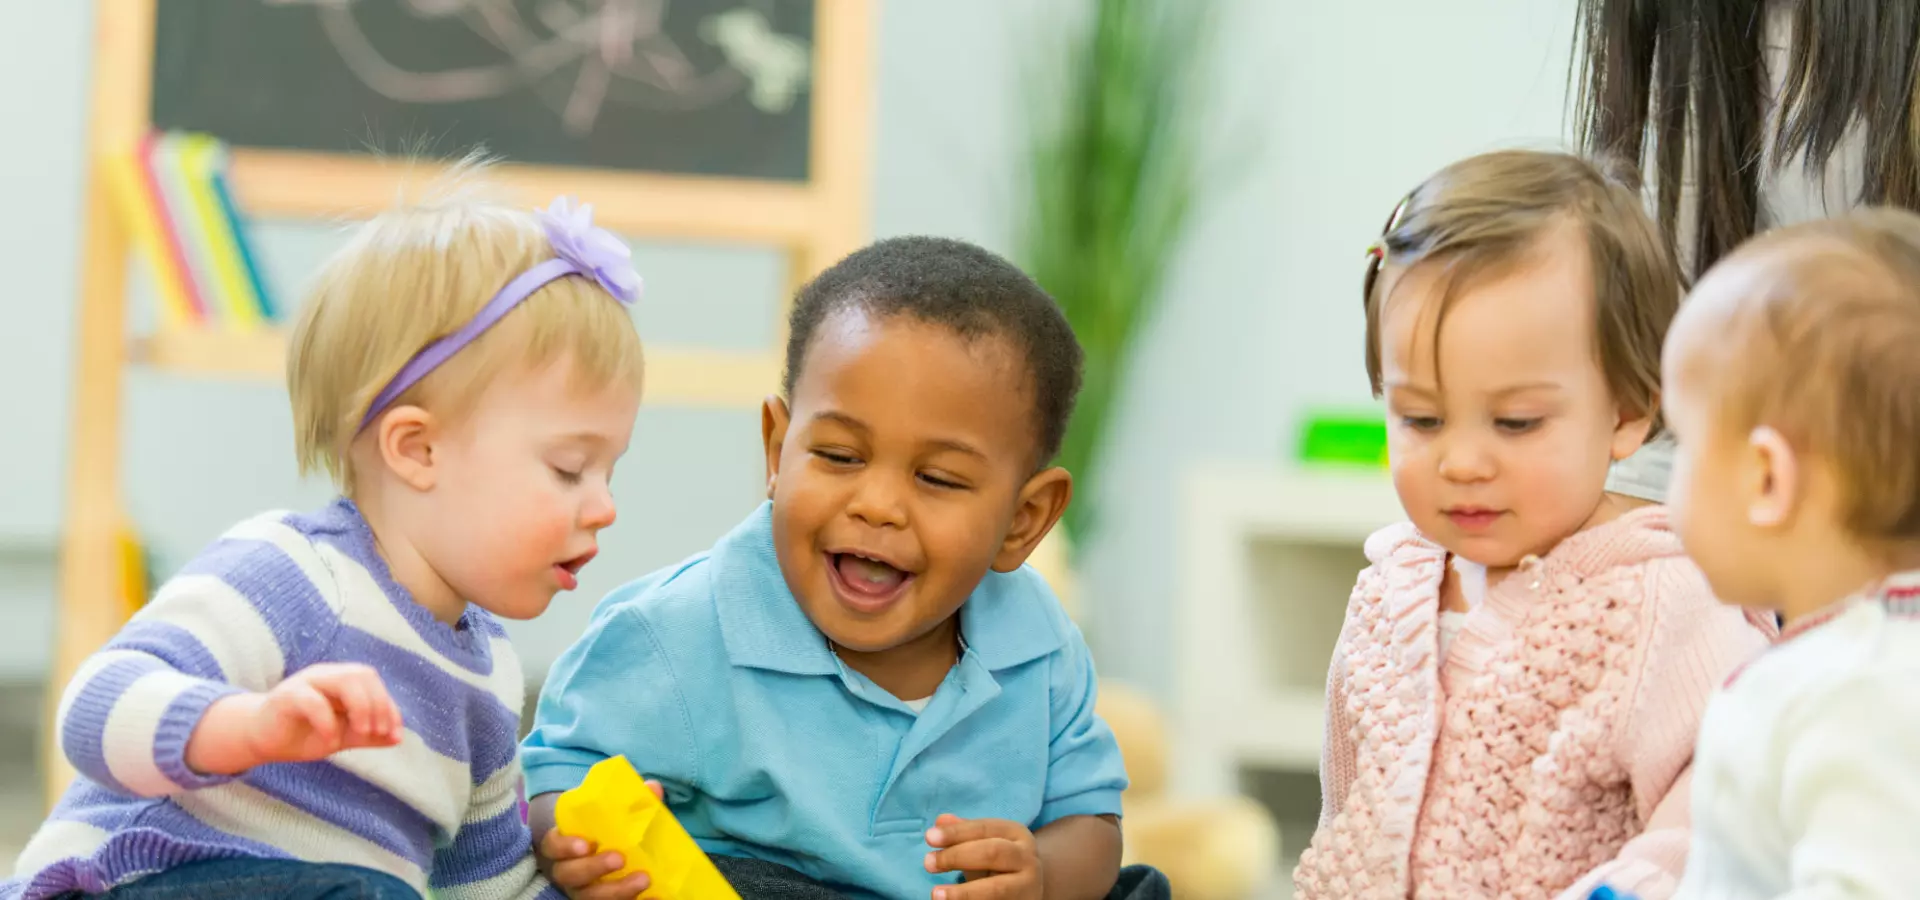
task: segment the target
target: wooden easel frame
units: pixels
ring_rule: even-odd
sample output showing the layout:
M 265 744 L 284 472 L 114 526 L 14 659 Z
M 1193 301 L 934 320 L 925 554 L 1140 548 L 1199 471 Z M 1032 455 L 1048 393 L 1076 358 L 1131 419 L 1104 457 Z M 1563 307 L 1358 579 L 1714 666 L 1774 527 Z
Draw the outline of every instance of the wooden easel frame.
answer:
M 59 628 L 51 677 L 43 753 L 47 803 L 54 803 L 72 777 L 54 727 L 54 702 L 81 663 L 119 629 L 127 617 L 121 548 L 127 522 L 120 478 L 124 370 L 131 362 L 186 374 L 279 380 L 284 342 L 278 333 L 246 336 L 211 330 L 162 332 L 129 344 L 126 293 L 131 238 L 117 216 L 101 160 L 135 146 L 150 126 L 151 76 L 158 0 L 96 0 L 92 105 L 84 205 L 76 363 L 61 554 Z M 595 204 L 597 222 L 629 236 L 771 245 L 787 253 L 789 289 L 861 245 L 867 239 L 874 0 L 816 0 L 809 181 L 776 182 L 550 167 L 504 166 L 495 183 L 531 207 L 566 193 Z M 379 210 L 393 197 L 401 173 L 369 158 L 235 148 L 231 171 L 240 205 L 254 216 L 337 218 Z M 771 347 L 745 352 L 649 345 L 647 403 L 751 408 L 776 389 L 785 334 L 783 301 Z M 413 177 L 435 174 L 424 166 Z

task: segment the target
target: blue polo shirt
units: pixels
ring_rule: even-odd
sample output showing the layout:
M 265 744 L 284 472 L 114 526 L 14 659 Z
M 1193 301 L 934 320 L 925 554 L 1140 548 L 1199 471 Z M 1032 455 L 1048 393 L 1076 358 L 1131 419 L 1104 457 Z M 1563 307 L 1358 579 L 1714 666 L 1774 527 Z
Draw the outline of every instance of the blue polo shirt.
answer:
M 1095 712 L 1096 676 L 1088 648 L 1043 579 L 1030 569 L 988 574 L 960 611 L 964 654 L 920 714 L 838 660 L 786 587 L 773 552 L 770 504 L 765 504 L 707 553 L 618 588 L 599 604 L 587 633 L 554 665 L 539 700 L 534 728 L 522 747 L 529 795 L 572 789 L 598 760 L 620 754 L 664 786 L 672 812 L 707 852 L 779 862 L 858 897 L 925 898 L 934 885 L 958 880 L 925 872 L 925 832 L 940 813 L 1023 822 L 1033 829 L 1073 815 L 1119 815 L 1127 780 L 1115 738 Z

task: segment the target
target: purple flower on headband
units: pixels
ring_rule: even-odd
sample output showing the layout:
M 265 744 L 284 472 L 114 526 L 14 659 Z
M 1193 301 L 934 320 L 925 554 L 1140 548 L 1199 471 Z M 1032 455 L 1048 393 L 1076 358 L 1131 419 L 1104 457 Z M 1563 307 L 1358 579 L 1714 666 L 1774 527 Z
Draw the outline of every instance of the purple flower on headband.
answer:
M 548 209 L 535 211 L 557 256 L 577 266 L 581 272 L 592 277 L 620 302 L 631 305 L 640 296 L 643 280 L 631 264 L 631 250 L 624 242 L 605 230 L 592 225 L 592 204 L 576 205 L 572 198 L 563 196 L 555 199 Z

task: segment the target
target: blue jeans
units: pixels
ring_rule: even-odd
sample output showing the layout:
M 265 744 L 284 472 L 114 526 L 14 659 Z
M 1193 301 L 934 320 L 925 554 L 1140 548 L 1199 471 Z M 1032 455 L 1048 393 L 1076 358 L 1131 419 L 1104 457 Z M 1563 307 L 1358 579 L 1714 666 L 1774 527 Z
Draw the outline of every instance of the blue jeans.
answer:
M 846 900 L 845 895 L 786 866 L 762 860 L 716 855 L 710 858 L 743 900 Z M 1171 886 L 1164 875 L 1150 866 L 1134 865 L 1122 869 L 1115 887 L 1108 896 L 1108 900 L 1172 900 Z
M 1109 896 L 1109 900 L 1171 900 L 1172 892 L 1170 883 L 1164 874 L 1151 866 L 1134 865 L 1122 868 L 1117 884 Z
M 226 859 L 192 863 L 141 878 L 98 895 L 103 900 L 211 900 L 215 898 L 245 898 L 263 900 L 420 900 L 420 895 L 403 881 L 385 873 L 353 866 L 266 859 Z

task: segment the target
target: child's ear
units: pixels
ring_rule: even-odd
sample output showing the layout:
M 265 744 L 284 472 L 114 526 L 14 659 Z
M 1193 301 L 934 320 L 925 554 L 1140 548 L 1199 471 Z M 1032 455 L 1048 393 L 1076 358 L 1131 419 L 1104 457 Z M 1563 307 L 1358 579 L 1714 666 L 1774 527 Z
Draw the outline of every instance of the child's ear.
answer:
M 1768 426 L 1759 426 L 1751 432 L 1746 450 L 1747 466 L 1746 485 L 1750 499 L 1747 514 L 1750 523 L 1758 527 L 1776 527 L 1786 524 L 1794 513 L 1799 495 L 1804 487 L 1798 461 L 1792 447 L 1778 431 Z
M 418 406 L 407 405 L 395 407 L 383 413 L 377 425 L 376 439 L 381 461 L 399 480 L 418 491 L 430 491 L 437 482 L 434 442 L 440 437 L 441 426 L 433 414 Z
M 1013 571 L 1023 564 L 1064 513 L 1072 496 L 1072 477 L 1065 468 L 1048 467 L 1029 478 L 1021 491 L 1011 525 L 1001 547 L 992 564 L 993 570 L 1004 573 Z
M 763 402 L 762 425 L 764 451 L 766 456 L 767 498 L 772 499 L 777 478 L 780 456 L 790 421 L 789 409 L 783 399 L 777 396 L 770 396 Z
M 1616 462 L 1627 458 L 1640 449 L 1649 438 L 1658 408 L 1657 396 L 1645 412 L 1636 413 L 1622 408 L 1610 444 L 1610 456 Z

